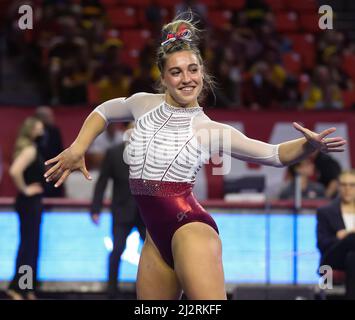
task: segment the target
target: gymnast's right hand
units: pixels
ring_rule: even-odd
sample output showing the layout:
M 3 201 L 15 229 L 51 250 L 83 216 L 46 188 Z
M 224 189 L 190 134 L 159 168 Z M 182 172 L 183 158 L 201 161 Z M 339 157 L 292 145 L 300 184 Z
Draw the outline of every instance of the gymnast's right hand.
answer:
M 55 187 L 58 187 L 63 184 L 63 183 L 72 171 L 80 170 L 87 180 L 93 180 L 89 173 L 86 167 L 85 163 L 84 154 L 78 153 L 72 145 L 68 148 L 55 157 L 46 161 L 44 165 L 53 165 L 45 172 L 44 176 L 47 182 L 52 182 L 50 181 L 56 180 Z

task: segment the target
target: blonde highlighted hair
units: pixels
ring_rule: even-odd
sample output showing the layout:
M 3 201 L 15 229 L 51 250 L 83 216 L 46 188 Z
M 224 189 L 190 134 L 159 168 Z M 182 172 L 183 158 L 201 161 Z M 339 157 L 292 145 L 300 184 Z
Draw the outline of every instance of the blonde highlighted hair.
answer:
M 32 136 L 33 130 L 36 124 L 37 123 L 42 121 L 39 118 L 31 116 L 31 117 L 26 118 L 20 128 L 15 142 L 13 154 L 13 159 L 15 159 L 18 155 L 24 148 L 33 144 L 34 140 Z

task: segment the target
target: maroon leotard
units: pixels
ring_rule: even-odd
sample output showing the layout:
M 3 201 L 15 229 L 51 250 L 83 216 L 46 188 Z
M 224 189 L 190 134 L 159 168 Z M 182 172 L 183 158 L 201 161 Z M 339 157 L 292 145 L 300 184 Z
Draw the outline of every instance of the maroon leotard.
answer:
M 194 222 L 200 222 L 208 224 L 219 234 L 218 227 L 213 219 L 196 200 L 192 192 L 192 183 L 159 181 L 139 179 L 130 179 L 130 186 L 141 212 L 142 218 L 150 234 L 153 241 L 157 247 L 162 257 L 169 266 L 174 268 L 174 262 L 171 247 L 172 238 L 176 230 L 187 223 Z

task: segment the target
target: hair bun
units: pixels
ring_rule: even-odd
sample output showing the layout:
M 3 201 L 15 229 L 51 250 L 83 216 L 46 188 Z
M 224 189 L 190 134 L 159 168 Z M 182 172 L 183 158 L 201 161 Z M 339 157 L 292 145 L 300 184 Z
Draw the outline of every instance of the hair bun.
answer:
M 163 47 L 165 52 L 170 51 L 173 47 L 182 48 L 180 49 L 187 48 L 196 47 L 198 44 L 198 38 L 197 34 L 198 30 L 194 24 L 191 17 L 190 19 L 176 19 L 163 27 L 162 32 L 161 46 Z

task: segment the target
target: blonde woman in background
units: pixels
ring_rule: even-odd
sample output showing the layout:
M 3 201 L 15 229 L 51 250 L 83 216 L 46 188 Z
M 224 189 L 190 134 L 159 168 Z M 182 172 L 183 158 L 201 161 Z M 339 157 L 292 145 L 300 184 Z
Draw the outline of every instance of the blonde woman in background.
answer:
M 17 253 L 15 275 L 8 288 L 7 294 L 10 298 L 16 300 L 22 300 L 26 298 L 31 300 L 36 299 L 35 292 L 37 285 L 37 265 L 39 246 L 40 226 L 43 207 L 42 206 L 43 181 L 44 165 L 36 144 L 36 140 L 42 136 L 44 131 L 44 125 L 40 120 L 34 117 L 30 117 L 25 120 L 20 129 L 16 140 L 13 157 L 13 161 L 10 168 L 10 174 L 18 191 L 15 203 L 15 209 L 19 217 L 20 229 L 20 242 Z M 33 274 L 32 285 L 27 288 L 21 288 L 20 279 L 23 275 L 18 268 L 25 265 L 31 267 Z

